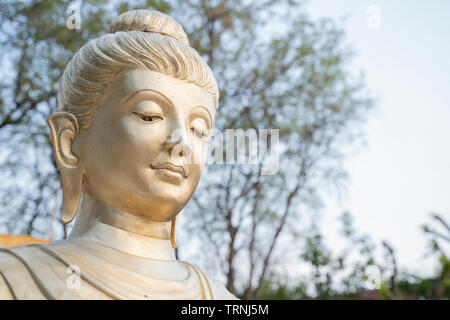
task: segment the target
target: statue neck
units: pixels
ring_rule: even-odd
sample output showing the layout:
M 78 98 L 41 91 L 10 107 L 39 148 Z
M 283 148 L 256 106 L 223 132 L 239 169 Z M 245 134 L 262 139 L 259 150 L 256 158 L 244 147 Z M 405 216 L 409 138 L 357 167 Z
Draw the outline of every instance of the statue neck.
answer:
M 162 260 L 175 260 L 173 250 L 170 239 L 171 226 L 171 222 L 157 222 L 148 220 L 146 217 L 131 214 L 110 206 L 92 197 L 86 189 L 84 188 L 74 227 L 68 239 L 82 238 L 130 254 L 146 258 Z

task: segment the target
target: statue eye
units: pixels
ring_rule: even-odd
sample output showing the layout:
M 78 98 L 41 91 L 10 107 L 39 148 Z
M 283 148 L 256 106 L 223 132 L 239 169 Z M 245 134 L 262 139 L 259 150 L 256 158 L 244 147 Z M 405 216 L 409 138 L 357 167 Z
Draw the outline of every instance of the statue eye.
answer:
M 208 127 L 205 120 L 203 118 L 197 117 L 191 121 L 191 130 L 192 132 L 197 138 L 202 139 L 208 136 Z
M 200 139 L 204 138 L 205 136 L 206 138 L 206 134 L 200 130 L 197 129 L 193 127 L 191 129 L 194 134 Z
M 161 116 L 155 115 L 148 115 L 135 112 L 132 113 L 134 114 L 141 119 L 147 122 L 156 122 L 160 120 L 163 120 Z

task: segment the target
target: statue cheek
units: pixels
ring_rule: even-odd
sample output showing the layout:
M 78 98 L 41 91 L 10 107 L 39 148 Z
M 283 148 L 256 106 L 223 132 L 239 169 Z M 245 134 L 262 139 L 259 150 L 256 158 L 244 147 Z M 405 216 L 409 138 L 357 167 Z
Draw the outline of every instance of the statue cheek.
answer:
M 127 145 L 138 151 L 143 152 L 150 149 L 161 149 L 162 143 L 168 135 L 167 125 L 162 121 L 153 124 L 151 123 L 143 123 L 139 120 L 129 118 L 122 121 L 120 128 L 117 128 L 119 134 L 115 134 L 117 142 L 126 148 Z
M 203 169 L 203 165 L 201 164 L 192 164 L 188 166 L 188 168 L 190 176 L 190 183 L 193 184 L 194 188 L 195 188 L 199 181 L 201 177 Z

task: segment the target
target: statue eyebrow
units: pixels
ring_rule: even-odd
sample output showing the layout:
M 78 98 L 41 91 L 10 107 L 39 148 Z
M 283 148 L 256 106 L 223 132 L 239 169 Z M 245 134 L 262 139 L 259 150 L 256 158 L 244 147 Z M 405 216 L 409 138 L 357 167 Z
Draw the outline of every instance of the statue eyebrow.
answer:
M 213 120 L 211 113 L 208 108 L 202 105 L 200 105 L 193 108 L 193 112 L 194 111 L 197 109 L 201 109 L 205 110 L 208 115 L 208 118 L 209 126 L 212 127 L 213 122 L 212 118 Z
M 121 103 L 123 103 L 127 102 L 133 98 L 135 96 L 141 93 L 150 93 L 155 96 L 158 100 L 162 101 L 165 105 L 167 105 L 171 108 L 173 108 L 173 105 L 171 101 L 165 96 L 159 92 L 151 89 L 141 89 L 143 90 L 139 90 L 126 95 L 122 100 L 121 98 Z

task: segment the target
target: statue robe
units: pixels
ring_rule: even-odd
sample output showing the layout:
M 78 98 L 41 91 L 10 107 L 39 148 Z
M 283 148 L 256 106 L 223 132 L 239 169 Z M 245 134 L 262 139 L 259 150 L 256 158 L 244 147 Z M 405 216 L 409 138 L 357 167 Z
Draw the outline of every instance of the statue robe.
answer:
M 82 239 L 75 239 L 56 241 L 46 245 L 34 244 L 22 247 L 0 248 L 0 299 L 168 299 L 172 300 L 181 299 L 185 300 L 198 299 L 236 299 L 223 285 L 214 280 L 210 280 L 203 271 L 185 262 L 150 259 L 133 255 L 90 241 Z

